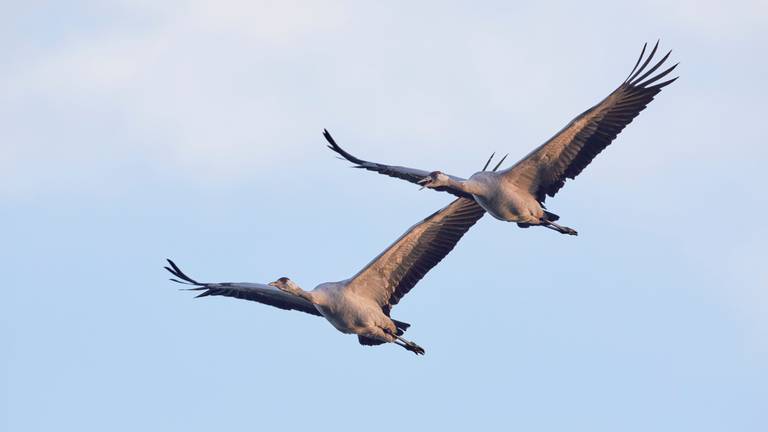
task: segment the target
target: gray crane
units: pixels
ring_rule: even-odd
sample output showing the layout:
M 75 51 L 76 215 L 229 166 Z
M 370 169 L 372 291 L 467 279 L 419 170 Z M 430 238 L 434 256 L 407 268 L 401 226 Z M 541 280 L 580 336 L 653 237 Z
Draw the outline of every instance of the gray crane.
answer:
M 174 275 L 171 281 L 195 286 L 187 289 L 203 291 L 197 297 L 216 295 L 251 300 L 287 310 L 296 310 L 326 318 L 335 328 L 343 333 L 358 335 L 359 343 L 363 345 L 378 345 L 389 342 L 394 343 L 418 355 L 424 353 L 424 349 L 401 336 L 411 324 L 390 319 L 391 308 L 415 286 L 418 281 L 447 255 L 467 231 L 486 213 L 474 200 L 459 198 L 414 226 L 354 276 L 343 281 L 323 283 L 310 291 L 305 291 L 289 278 L 282 277 L 266 285 L 255 283 L 201 283 L 189 277 L 172 261 L 165 268 Z
M 450 193 L 457 196 L 476 200 L 486 211 L 499 220 L 513 222 L 524 228 L 534 225 L 541 225 L 564 234 L 578 235 L 574 229 L 556 224 L 559 216 L 546 210 L 543 204 L 547 196 L 553 197 L 562 187 L 567 179 L 573 179 L 643 110 L 664 87 L 675 81 L 678 77 L 654 84 L 674 70 L 677 64 L 657 74 L 652 75 L 669 57 L 671 50 L 653 66 L 646 70 L 658 48 L 658 41 L 644 62 L 647 43 L 643 47 L 641 54 L 627 79 L 599 103 L 575 118 L 553 137 L 508 169 L 497 171 L 482 171 L 474 174 L 468 179 L 447 175 L 439 171 L 429 171 L 370 162 L 357 158 L 340 147 L 325 129 L 324 134 L 331 149 L 359 168 L 402 179 L 429 188 Z

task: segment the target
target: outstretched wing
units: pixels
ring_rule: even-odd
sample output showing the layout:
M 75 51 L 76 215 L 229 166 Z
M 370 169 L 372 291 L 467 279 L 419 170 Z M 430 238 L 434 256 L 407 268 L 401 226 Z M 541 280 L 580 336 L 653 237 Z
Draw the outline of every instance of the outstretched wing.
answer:
M 653 99 L 663 88 L 677 79 L 675 78 L 654 84 L 674 70 L 677 64 L 653 76 L 652 75 L 665 61 L 670 56 L 671 51 L 652 67 L 645 71 L 658 48 L 658 41 L 639 69 L 647 44 L 645 45 L 635 66 L 627 79 L 615 90 L 602 101 L 574 119 L 556 135 L 509 169 L 500 173 L 535 195 L 540 202 L 544 201 L 547 195 L 554 196 L 560 189 L 568 178 L 573 179 L 592 161 L 594 157 L 609 145 L 616 137 Z
M 419 181 L 430 175 L 430 171 L 398 166 L 388 165 L 362 160 L 352 155 L 340 147 L 335 141 L 328 131 L 324 130 L 323 135 L 329 143 L 328 147 L 348 161 L 354 164 L 354 167 L 376 172 L 392 177 L 403 179 L 412 183 L 418 184 Z M 445 187 L 439 187 L 434 190 L 445 191 L 460 197 L 472 198 L 471 195 L 456 189 Z M 465 179 L 459 177 L 449 176 L 457 181 L 464 181 Z
M 168 259 L 169 266 L 163 267 L 174 275 L 170 280 L 178 283 L 196 286 L 187 290 L 203 291 L 195 297 L 216 296 L 225 296 L 254 301 L 287 310 L 297 310 L 313 315 L 322 316 L 316 308 L 309 302 L 299 297 L 288 294 L 277 288 L 265 284 L 239 282 L 235 283 L 228 282 L 224 283 L 202 283 L 192 279 L 180 270 L 172 260 Z
M 486 212 L 472 199 L 459 198 L 414 226 L 352 278 L 346 288 L 366 297 L 375 299 L 386 313 L 407 293 L 436 265 L 451 251 L 462 237 Z

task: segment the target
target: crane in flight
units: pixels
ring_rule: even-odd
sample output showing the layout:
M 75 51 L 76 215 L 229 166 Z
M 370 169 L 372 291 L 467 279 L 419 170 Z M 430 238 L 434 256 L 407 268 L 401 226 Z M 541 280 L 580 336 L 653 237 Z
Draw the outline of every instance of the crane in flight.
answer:
M 197 297 L 217 295 L 250 300 L 288 310 L 296 310 L 326 318 L 339 332 L 357 335 L 360 345 L 396 344 L 418 355 L 425 353 L 424 349 L 415 343 L 402 337 L 410 324 L 389 318 L 391 310 L 424 276 L 448 254 L 467 231 L 484 215 L 485 211 L 472 199 L 459 198 L 412 227 L 396 241 L 351 278 L 342 281 L 322 283 L 310 291 L 306 291 L 293 281 L 284 276 L 268 284 L 237 282 L 211 283 L 199 282 L 189 277 L 171 259 L 165 269 L 175 276 L 172 281 L 193 286 L 187 290 L 202 291 Z
M 574 229 L 556 224 L 559 216 L 546 210 L 544 203 L 547 196 L 553 197 L 562 187 L 567 179 L 573 179 L 643 110 L 664 87 L 674 82 L 677 78 L 656 83 L 675 69 L 676 64 L 654 75 L 670 55 L 671 50 L 650 68 L 646 70 L 658 48 L 658 41 L 644 62 L 646 44 L 627 79 L 599 103 L 576 117 L 554 136 L 508 169 L 477 172 L 468 179 L 450 175 L 437 171 L 429 171 L 366 161 L 353 156 L 338 145 L 328 131 L 323 131 L 331 149 L 359 168 L 402 179 L 429 188 L 474 200 L 496 219 L 515 223 L 523 229 L 538 224 L 564 234 L 578 235 Z

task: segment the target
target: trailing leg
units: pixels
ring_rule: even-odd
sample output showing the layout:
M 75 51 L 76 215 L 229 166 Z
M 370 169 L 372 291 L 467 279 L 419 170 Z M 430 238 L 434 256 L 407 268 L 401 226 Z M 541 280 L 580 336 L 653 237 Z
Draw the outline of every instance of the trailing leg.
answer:
M 425 350 L 414 342 L 407 340 L 400 336 L 392 333 L 389 329 L 383 329 L 386 334 L 395 338 L 392 342 L 404 348 L 409 351 L 413 352 L 417 355 L 425 355 Z
M 577 231 L 573 229 L 568 227 L 562 226 L 556 223 L 545 219 L 541 219 L 541 224 L 546 227 L 556 231 L 562 234 L 573 235 L 575 236 L 578 235 Z
M 413 352 L 417 355 L 425 355 L 425 350 L 421 347 L 415 343 L 407 340 L 399 336 L 396 336 L 396 340 L 393 342 L 403 347 L 407 350 Z

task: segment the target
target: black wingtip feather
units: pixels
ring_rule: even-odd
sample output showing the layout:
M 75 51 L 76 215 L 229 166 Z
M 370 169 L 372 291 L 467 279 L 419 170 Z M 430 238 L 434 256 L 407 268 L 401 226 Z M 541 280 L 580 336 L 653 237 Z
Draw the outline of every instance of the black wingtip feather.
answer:
M 183 273 L 179 268 L 172 260 L 167 258 L 167 262 L 170 264 L 174 271 L 174 273 L 176 273 L 179 275 L 183 275 Z
M 186 281 L 191 284 L 196 285 L 204 285 L 186 275 L 171 259 L 167 259 L 167 263 L 168 262 L 172 268 L 165 266 L 164 268 L 179 279 Z
M 211 289 L 207 286 L 197 286 L 199 287 L 191 288 L 181 288 L 178 290 L 183 291 L 194 291 L 209 290 Z
M 630 85 L 644 87 L 644 84 L 638 84 L 640 83 L 658 69 L 664 62 L 668 58 L 672 51 L 671 50 L 650 69 L 641 76 L 635 79 Z
M 652 84 L 672 72 L 679 64 L 679 62 L 669 68 L 660 73 L 646 81 L 638 85 L 645 88 L 649 88 L 650 84 Z
M 652 90 L 660 89 L 670 84 L 675 81 L 679 78 L 679 76 L 666 81 L 665 81 L 650 87 L 647 88 L 650 89 L 654 89 Z
M 167 266 L 164 266 L 164 270 L 165 269 L 172 274 L 172 275 L 176 277 L 180 277 L 177 272 L 173 270 Z M 187 283 L 186 281 L 185 283 Z
M 489 165 L 495 154 L 495 152 L 493 152 L 485 164 L 482 170 L 480 171 L 485 171 Z
M 333 138 L 326 128 L 323 131 L 323 135 L 328 142 L 333 146 L 336 146 L 335 140 Z
M 330 149 L 340 155 L 346 160 L 355 164 L 361 165 L 366 162 L 355 157 L 347 152 L 338 145 L 328 131 L 324 129 L 324 138 L 328 141 Z
M 182 281 L 175 278 L 169 278 L 169 280 L 178 283 L 188 285 L 193 285 L 188 282 Z M 167 270 L 167 267 L 166 268 Z
M 644 55 L 645 51 L 647 47 L 647 43 L 644 43 L 641 53 L 633 68 L 624 82 L 630 81 L 629 80 L 632 75 L 633 75 L 641 61 Z
M 627 81 L 631 82 L 634 81 L 637 76 L 643 72 L 643 71 L 648 65 L 653 58 L 658 48 L 658 46 L 659 42 L 657 41 L 649 55 L 643 63 L 641 67 L 635 72 L 635 74 L 630 77 Z
M 506 154 L 497 164 L 494 168 L 493 171 L 496 172 L 501 165 L 508 156 L 510 154 Z

